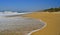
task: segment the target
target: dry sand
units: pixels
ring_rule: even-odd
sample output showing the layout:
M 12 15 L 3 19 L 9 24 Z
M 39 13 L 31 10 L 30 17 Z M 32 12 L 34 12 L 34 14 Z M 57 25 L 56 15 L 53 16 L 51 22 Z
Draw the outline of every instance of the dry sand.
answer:
M 30 35 L 60 35 L 60 12 L 51 12 L 53 13 L 45 12 L 35 12 L 31 14 L 28 14 L 27 16 L 27 14 L 22 17 L 29 17 L 37 19 L 41 20 L 40 19 L 47 23 L 47 26 L 43 29 L 33 33 Z

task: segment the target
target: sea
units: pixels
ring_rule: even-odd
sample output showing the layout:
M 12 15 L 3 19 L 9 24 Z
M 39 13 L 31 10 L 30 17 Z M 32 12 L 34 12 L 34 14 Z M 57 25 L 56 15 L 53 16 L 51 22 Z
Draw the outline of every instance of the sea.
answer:
M 5 12 L 0 12 L 0 17 L 5 16 L 9 16 L 16 15 L 20 15 L 32 13 L 33 12 L 23 12 L 19 13 L 21 12 L 17 12 L 7 11 L 3 11 Z
M 20 16 L 14 17 L 12 16 L 19 15 L 20 15 L 32 13 L 33 12 L 27 12 L 21 13 L 9 11 L 10 12 L 6 11 L 4 12 L 0 12 L 0 33 L 6 35 L 4 33 L 10 34 L 8 33 L 13 34 L 11 33 L 12 31 L 15 35 L 18 31 L 18 34 L 22 33 L 22 35 L 26 35 L 31 34 L 31 33 L 43 28 L 45 25 L 45 23 L 37 19 L 29 18 Z M 11 16 L 13 17 L 10 17 Z

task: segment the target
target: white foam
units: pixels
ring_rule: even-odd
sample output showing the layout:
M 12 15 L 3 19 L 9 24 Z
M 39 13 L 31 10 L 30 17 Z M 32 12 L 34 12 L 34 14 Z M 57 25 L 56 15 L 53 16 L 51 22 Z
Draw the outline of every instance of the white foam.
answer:
M 32 12 L 22 13 L 14 12 L 10 11 L 6 11 L 4 12 L 0 12 L 0 17 L 3 16 L 8 16 L 17 15 L 21 15 L 30 13 Z

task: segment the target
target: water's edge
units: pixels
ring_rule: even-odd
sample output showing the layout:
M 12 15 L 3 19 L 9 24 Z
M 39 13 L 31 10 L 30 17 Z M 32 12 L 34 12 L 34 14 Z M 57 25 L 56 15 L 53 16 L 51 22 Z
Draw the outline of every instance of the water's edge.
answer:
M 42 21 L 43 20 L 39 20 L 44 23 L 46 24 L 40 29 L 34 30 L 27 34 L 28 35 L 30 35 L 35 32 L 39 31 L 43 29 L 47 26 L 47 23 Z

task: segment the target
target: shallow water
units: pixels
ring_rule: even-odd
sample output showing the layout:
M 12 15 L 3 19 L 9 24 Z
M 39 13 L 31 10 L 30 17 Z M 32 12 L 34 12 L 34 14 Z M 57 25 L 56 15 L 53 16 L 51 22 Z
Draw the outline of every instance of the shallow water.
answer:
M 30 18 L 22 17 L 0 17 L 0 32 L 5 32 L 6 30 L 8 35 L 8 33 L 13 31 L 15 32 L 19 32 L 23 34 L 21 35 L 27 35 L 27 33 L 29 33 L 34 30 L 41 29 L 45 24 L 39 20 Z

